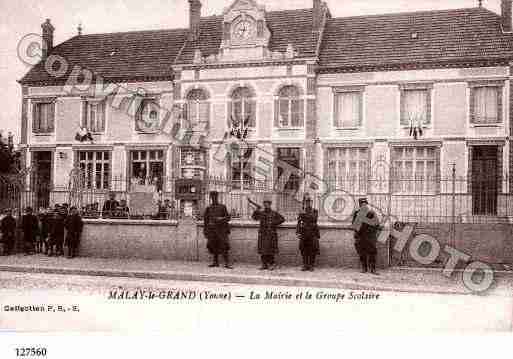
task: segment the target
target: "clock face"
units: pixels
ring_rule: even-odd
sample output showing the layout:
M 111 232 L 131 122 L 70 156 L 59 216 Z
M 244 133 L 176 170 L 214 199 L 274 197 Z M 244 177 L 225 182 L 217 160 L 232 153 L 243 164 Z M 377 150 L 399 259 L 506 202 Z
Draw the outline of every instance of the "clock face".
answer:
M 234 30 L 234 34 L 237 39 L 242 40 L 246 40 L 250 38 L 252 33 L 252 23 L 247 20 L 243 20 L 241 21 L 235 25 Z

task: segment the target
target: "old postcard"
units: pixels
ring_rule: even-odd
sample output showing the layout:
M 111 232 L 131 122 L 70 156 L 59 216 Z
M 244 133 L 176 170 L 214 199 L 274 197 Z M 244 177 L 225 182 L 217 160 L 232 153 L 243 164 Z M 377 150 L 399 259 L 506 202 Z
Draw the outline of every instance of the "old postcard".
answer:
M 77 0 L 73 2 L 22 0 L 0 3 L 0 86 L 4 97 L 0 120 L 0 337 L 26 333 L 139 334 L 151 332 L 179 336 L 207 333 L 300 332 L 311 327 L 318 333 L 360 333 L 359 338 L 383 334 L 513 333 L 513 180 L 508 177 L 513 171 L 513 0 L 400 1 L 276 0 Z M 5 357 L 61 358 L 47 340 L 11 343 Z M 92 346 L 81 354 L 102 357 Z

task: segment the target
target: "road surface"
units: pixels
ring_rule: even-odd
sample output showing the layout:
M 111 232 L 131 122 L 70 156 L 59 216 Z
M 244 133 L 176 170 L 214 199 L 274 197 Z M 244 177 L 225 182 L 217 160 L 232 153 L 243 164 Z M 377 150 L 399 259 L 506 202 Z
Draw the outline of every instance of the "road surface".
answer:
M 195 332 L 199 330 L 235 330 L 250 327 L 256 330 L 272 327 L 276 331 L 302 330 L 307 326 L 318 331 L 343 332 L 361 331 L 379 333 L 401 332 L 476 331 L 512 331 L 513 313 L 513 298 L 506 296 L 449 295 L 378 292 L 309 288 L 247 286 L 243 285 L 119 278 L 0 272 L 0 329 L 4 331 L 43 331 L 60 332 L 73 331 L 130 333 L 145 332 Z

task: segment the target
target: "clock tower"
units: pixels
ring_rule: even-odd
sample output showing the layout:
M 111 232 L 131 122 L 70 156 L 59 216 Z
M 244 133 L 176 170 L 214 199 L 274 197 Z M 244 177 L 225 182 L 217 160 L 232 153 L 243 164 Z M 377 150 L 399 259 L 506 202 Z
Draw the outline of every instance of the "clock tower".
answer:
M 268 46 L 271 35 L 266 23 L 265 12 L 265 7 L 258 5 L 254 0 L 236 0 L 233 4 L 224 10 L 223 15 L 223 37 L 219 54 L 219 60 L 225 62 L 263 59 L 269 56 Z

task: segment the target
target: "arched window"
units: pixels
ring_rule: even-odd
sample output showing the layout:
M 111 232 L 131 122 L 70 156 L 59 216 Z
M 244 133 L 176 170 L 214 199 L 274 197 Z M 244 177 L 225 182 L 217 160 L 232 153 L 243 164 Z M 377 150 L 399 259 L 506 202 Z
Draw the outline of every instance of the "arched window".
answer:
M 200 89 L 194 89 L 189 92 L 186 98 L 187 102 L 186 113 L 186 117 L 190 123 L 192 127 L 194 127 L 202 122 L 208 128 L 210 113 L 210 104 L 208 100 L 208 95 L 204 90 Z
M 304 99 L 302 98 L 300 90 L 295 86 L 285 86 L 279 91 L 275 106 L 275 127 L 304 127 Z
M 229 105 L 228 115 L 229 114 L 228 122 L 230 127 L 250 128 L 255 127 L 256 119 L 256 103 L 253 92 L 247 87 L 239 87 L 233 91 Z

